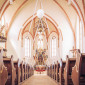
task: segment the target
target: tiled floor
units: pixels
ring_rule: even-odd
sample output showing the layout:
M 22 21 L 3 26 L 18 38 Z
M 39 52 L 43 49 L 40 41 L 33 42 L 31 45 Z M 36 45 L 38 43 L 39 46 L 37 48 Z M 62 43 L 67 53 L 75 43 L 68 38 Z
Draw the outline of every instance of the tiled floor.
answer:
M 46 75 L 35 75 L 31 77 L 22 84 L 23 85 L 57 85 L 56 82 Z

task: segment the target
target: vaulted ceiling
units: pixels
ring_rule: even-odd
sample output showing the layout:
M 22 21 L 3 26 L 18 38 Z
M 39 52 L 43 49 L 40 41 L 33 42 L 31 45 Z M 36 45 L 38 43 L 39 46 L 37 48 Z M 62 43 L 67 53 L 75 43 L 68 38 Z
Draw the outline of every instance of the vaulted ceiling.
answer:
M 68 30 L 64 28 L 70 28 L 73 34 L 74 38 L 75 41 L 75 26 L 77 15 L 82 21 L 84 25 L 85 21 L 85 12 L 84 14 L 85 10 L 85 0 L 72 0 L 71 1 L 71 3 L 69 3 L 67 2 L 71 0 L 69 0 L 13 0 L 13 2 L 14 3 L 10 4 L 9 0 L 0 0 L 0 19 L 1 19 L 3 15 L 5 17 L 5 21 L 8 25 L 7 30 L 7 35 L 11 33 L 13 35 L 17 37 L 15 38 L 18 38 L 20 31 L 21 27 L 23 29 L 25 29 L 26 26 L 29 30 L 30 21 L 34 18 L 32 17 L 36 17 L 36 13 L 38 9 L 43 8 L 43 9 L 45 13 L 45 17 L 47 20 L 48 24 L 50 25 L 49 23 L 53 23 L 51 24 L 56 27 L 53 27 L 57 29 L 60 28 L 61 30 L 63 35 L 64 30 Z M 35 8 L 36 3 L 37 1 L 36 12 L 35 10 L 35 15 L 33 16 Z M 54 31 L 58 32 L 58 30 L 54 30 L 53 28 L 50 28 L 51 31 L 49 32 Z M 31 33 L 33 36 L 32 30 Z M 42 1 L 42 5 L 41 7 L 41 3 Z
M 0 0 L 0 22 L 4 16 L 4 18 L 6 26 L 7 44 L 7 48 L 9 48 L 7 53 L 10 54 L 10 53 L 21 58 L 21 56 L 25 56 L 23 54 L 23 48 L 21 46 L 21 42 L 19 42 L 21 37 L 25 32 L 29 32 L 31 35 L 33 39 L 35 36 L 36 29 L 34 29 L 35 27 L 35 23 L 36 23 L 38 19 L 36 15 L 38 9 L 43 9 L 45 14 L 43 19 L 46 24 L 46 21 L 49 29 L 49 30 L 47 29 L 45 30 L 46 34 L 46 38 L 48 38 L 52 32 L 54 32 L 59 35 L 60 33 L 62 34 L 63 42 L 63 49 L 61 49 L 65 52 L 63 52 L 63 56 L 67 55 L 67 54 L 69 51 L 74 46 L 76 46 L 76 27 L 77 19 L 79 19 L 84 27 L 85 30 L 85 0 Z M 12 1 L 14 2 L 10 4 L 10 1 Z M 32 25 L 31 28 L 30 27 L 32 21 Z M 36 6 L 36 11 L 35 9 Z M 37 6 L 36 4 L 37 2 Z M 30 31 L 28 30 L 30 29 Z M 3 28 L 4 30 L 4 27 Z

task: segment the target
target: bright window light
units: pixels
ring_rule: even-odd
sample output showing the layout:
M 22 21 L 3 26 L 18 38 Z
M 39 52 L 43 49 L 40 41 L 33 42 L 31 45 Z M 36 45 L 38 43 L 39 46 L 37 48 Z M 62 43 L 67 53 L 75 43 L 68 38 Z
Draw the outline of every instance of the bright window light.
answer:
M 52 37 L 52 57 L 56 56 L 56 49 L 57 51 L 56 46 L 57 46 L 56 43 L 56 37 Z
M 25 55 L 26 57 L 30 57 L 30 39 L 29 38 L 25 38 Z

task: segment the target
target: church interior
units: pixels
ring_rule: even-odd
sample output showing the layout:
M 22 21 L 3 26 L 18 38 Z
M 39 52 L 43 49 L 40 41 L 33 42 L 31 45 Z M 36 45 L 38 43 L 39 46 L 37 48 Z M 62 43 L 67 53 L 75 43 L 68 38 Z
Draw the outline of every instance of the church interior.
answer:
M 0 0 L 0 85 L 85 85 L 85 0 Z

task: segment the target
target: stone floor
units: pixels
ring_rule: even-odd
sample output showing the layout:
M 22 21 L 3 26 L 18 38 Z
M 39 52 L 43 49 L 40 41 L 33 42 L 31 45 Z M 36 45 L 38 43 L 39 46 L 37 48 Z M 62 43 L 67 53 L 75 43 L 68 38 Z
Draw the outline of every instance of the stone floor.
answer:
M 35 75 L 31 77 L 22 84 L 23 85 L 57 85 L 56 82 L 46 75 Z

